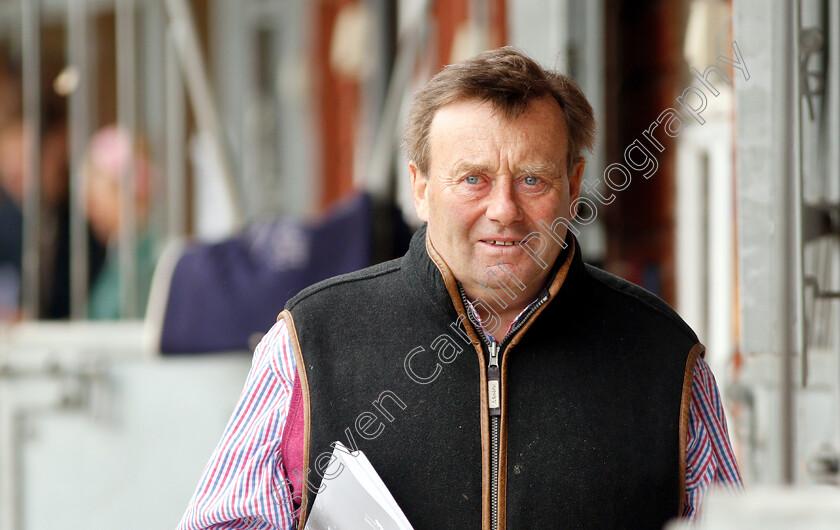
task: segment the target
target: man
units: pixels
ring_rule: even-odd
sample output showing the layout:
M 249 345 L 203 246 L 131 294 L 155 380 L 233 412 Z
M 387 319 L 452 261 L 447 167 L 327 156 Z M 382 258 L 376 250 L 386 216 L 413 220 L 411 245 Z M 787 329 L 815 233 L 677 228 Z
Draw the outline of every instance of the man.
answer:
M 415 528 L 660 528 L 670 517 L 694 517 L 704 490 L 714 480 L 738 486 L 741 479 L 729 443 L 718 392 L 694 333 L 665 303 L 646 291 L 582 263 L 577 242 L 567 228 L 580 188 L 585 149 L 592 147 L 595 125 L 591 107 L 572 80 L 544 69 L 515 50 L 504 48 L 446 68 L 417 94 L 405 135 L 415 205 L 426 226 L 417 232 L 405 257 L 312 286 L 293 298 L 258 348 L 246 388 L 182 521 L 182 528 L 301 527 L 318 492 L 337 472 L 330 464 L 333 441 L 363 450 Z

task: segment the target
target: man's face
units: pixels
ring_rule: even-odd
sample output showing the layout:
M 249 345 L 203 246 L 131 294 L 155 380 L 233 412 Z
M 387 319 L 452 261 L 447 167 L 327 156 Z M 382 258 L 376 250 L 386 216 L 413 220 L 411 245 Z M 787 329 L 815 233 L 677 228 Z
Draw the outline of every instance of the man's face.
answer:
M 473 299 L 483 294 L 482 281 L 493 285 L 487 272 L 501 263 L 507 266 L 526 286 L 525 296 L 532 297 L 544 286 L 549 270 L 543 270 L 518 244 L 530 233 L 539 230 L 538 220 L 543 219 L 550 225 L 558 217 L 569 219 L 569 205 L 578 195 L 584 162 L 577 163 L 571 176 L 567 174 L 567 140 L 565 119 L 559 105 L 552 99 L 547 97 L 530 102 L 523 116 L 508 120 L 489 103 L 476 100 L 457 101 L 440 108 L 434 116 L 430 130 L 430 175 L 424 175 L 411 163 L 410 167 L 415 205 L 420 218 L 428 223 L 428 235 L 433 245 L 462 284 L 468 296 Z M 545 236 L 549 246 L 542 255 L 546 262 L 553 263 L 562 248 Z

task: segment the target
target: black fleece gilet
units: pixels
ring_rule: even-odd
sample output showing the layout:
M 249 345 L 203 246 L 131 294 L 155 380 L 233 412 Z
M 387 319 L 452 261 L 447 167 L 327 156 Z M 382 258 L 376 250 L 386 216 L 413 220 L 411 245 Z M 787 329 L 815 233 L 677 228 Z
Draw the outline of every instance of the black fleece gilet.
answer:
M 638 287 L 582 262 L 575 241 L 558 259 L 558 271 L 550 287 L 551 297 L 503 350 L 499 528 L 661 528 L 669 518 L 678 516 L 684 495 L 685 455 L 689 399 L 694 362 L 703 349 L 692 330 L 660 299 Z M 311 506 L 335 441 L 362 449 L 416 529 L 489 528 L 489 445 L 486 382 L 487 352 L 465 317 L 452 274 L 428 242 L 423 228 L 416 233 L 405 257 L 314 285 L 289 301 L 283 314 L 294 341 L 305 406 L 304 461 L 309 467 L 309 488 L 301 515 L 300 529 Z

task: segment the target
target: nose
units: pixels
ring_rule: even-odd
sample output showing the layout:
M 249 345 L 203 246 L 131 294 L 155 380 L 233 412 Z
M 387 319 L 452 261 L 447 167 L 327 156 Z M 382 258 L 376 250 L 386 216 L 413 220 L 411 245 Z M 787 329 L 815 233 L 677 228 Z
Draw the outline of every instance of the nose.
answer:
M 509 225 L 521 218 L 521 212 L 514 189 L 512 180 L 506 179 L 500 179 L 495 182 L 487 199 L 486 215 L 489 219 L 500 223 L 504 225 Z

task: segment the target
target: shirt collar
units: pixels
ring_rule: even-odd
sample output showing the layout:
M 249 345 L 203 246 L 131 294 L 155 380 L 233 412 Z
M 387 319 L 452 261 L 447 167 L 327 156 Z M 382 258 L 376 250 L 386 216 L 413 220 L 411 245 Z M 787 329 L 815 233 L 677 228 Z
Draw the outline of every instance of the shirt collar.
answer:
M 467 299 L 466 304 L 466 308 L 472 321 L 477 325 L 488 339 L 492 342 L 497 340 L 484 325 L 478 313 L 475 309 L 471 301 Z M 518 314 L 509 327 L 502 336 L 503 338 L 507 336 L 514 327 L 516 327 L 519 322 L 530 309 L 538 302 L 540 297 L 539 296 L 530 303 Z

